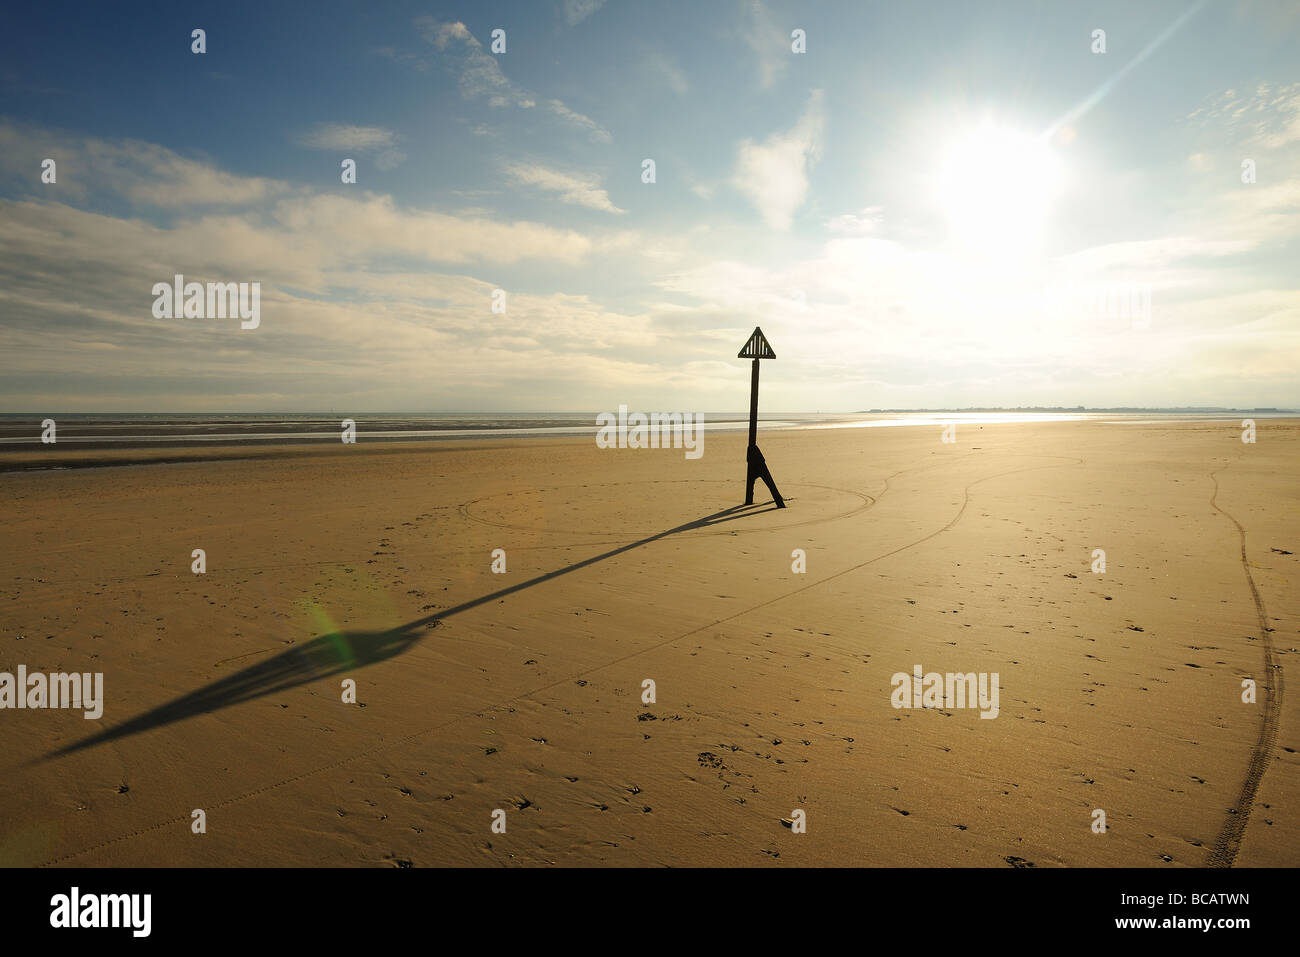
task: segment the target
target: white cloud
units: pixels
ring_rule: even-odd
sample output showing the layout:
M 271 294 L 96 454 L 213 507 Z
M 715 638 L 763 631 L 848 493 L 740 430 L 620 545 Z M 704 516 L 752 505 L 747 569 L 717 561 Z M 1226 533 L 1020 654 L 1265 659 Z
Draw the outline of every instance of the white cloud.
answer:
M 299 135 L 298 142 L 308 148 L 347 154 L 362 154 L 380 151 L 374 160 L 374 166 L 381 170 L 392 170 L 407 160 L 407 155 L 395 147 L 399 137 L 392 131 L 384 128 L 343 124 L 322 123 Z
M 280 284 L 297 280 L 282 269 L 285 252 L 268 243 L 273 258 L 251 273 L 241 251 L 224 243 L 204 249 L 199 230 L 161 230 L 140 222 L 100 218 L 56 203 L 0 204 L 0 213 L 18 229 L 0 236 L 0 306 L 7 320 L 0 330 L 0 398 L 9 408 L 59 398 L 59 408 L 94 408 L 106 401 L 112 408 L 325 408 L 337 405 L 372 409 L 543 404 L 562 386 L 566 401 L 596 407 L 608 404 L 601 393 L 632 382 L 654 383 L 662 373 L 638 354 L 649 333 L 644 318 L 608 309 L 579 295 L 514 293 L 510 299 L 510 317 L 485 318 L 494 283 L 471 276 L 355 269 L 348 263 L 322 273 L 329 299 L 289 292 Z M 262 324 L 255 334 L 224 324 L 161 322 L 150 314 L 150 286 L 173 267 L 198 280 L 251 277 L 262 281 Z M 20 282 L 34 261 L 45 264 L 45 274 Z
M 167 209 L 194 206 L 248 206 L 291 192 L 289 184 L 268 178 L 237 176 L 155 144 L 132 140 L 107 140 L 15 125 L 0 119 L 0 170 L 26 179 L 25 170 L 39 169 L 43 156 L 58 156 L 58 195 L 80 200 L 91 194 L 107 192 L 123 195 L 138 204 Z
M 828 231 L 840 235 L 848 235 L 852 236 L 869 234 L 875 232 L 880 228 L 883 217 L 882 207 L 878 206 L 866 207 L 858 214 L 844 214 L 827 221 L 825 225 Z
M 809 188 L 808 171 L 820 157 L 825 124 L 822 90 L 814 90 L 803 115 L 791 130 L 770 135 L 761 145 L 745 139 L 739 146 L 737 162 L 732 179 L 733 186 L 748 198 L 771 228 L 784 230 L 790 227 L 794 214 L 804 201 Z
M 645 315 L 612 309 L 585 296 L 551 292 L 511 292 L 508 316 L 490 317 L 487 303 L 502 277 L 448 274 L 426 268 L 403 268 L 393 254 L 440 259 L 440 244 L 476 247 L 481 262 L 508 263 L 522 246 L 555 262 L 568 234 L 525 223 L 498 224 L 396 210 L 386 199 L 329 197 L 285 200 L 270 217 L 226 214 L 159 228 L 141 220 L 98 215 L 55 202 L 0 202 L 0 314 L 0 399 L 10 408 L 56 402 L 60 408 L 302 408 L 352 407 L 362 409 L 544 406 L 560 394 L 570 406 L 605 407 L 611 391 L 634 386 L 650 390 L 663 380 L 663 357 L 646 358 L 645 344 L 656 340 Z M 197 280 L 262 281 L 262 325 L 254 335 L 222 323 L 163 322 L 152 317 L 150 288 L 176 271 Z
M 564 15 L 569 26 L 574 26 L 600 9 L 604 4 L 605 0 L 564 0 Z
M 75 218 L 80 232 L 92 227 L 107 247 L 120 247 L 104 224 L 137 222 L 73 211 L 67 203 L 110 194 L 123 197 L 135 207 L 170 210 L 187 217 L 168 229 L 150 227 L 141 236 L 163 237 L 138 253 L 146 260 L 163 265 L 188 248 L 194 261 L 239 262 L 241 270 L 260 272 L 279 263 L 294 273 L 294 281 L 310 281 L 320 270 L 345 264 L 381 263 L 393 255 L 446 263 L 583 262 L 593 249 L 592 240 L 581 233 L 524 220 L 502 221 L 485 211 L 454 214 L 431 208 L 399 208 L 388 195 L 318 193 L 269 179 L 241 176 L 180 155 L 154 144 L 75 137 L 19 128 L 0 120 L 0 173 L 7 175 L 22 169 L 39 169 L 40 157 L 53 150 L 60 158 L 59 193 L 37 192 L 44 202 L 35 207 Z M 586 204 L 599 208 L 603 192 L 597 188 Z M 575 178 L 568 188 L 591 186 Z M 212 207 L 227 207 L 232 211 L 217 213 Z
M 174 157 L 151 164 L 149 175 L 136 179 L 125 191 L 134 202 L 162 208 L 175 208 L 199 205 L 245 206 L 262 202 L 277 194 L 288 191 L 287 185 L 256 177 L 239 177 L 182 157 Z
M 374 53 L 396 63 L 406 65 L 420 72 L 424 72 L 430 69 L 433 64 L 428 58 L 418 54 L 399 51 L 390 46 L 374 48 Z
M 462 22 L 444 23 L 426 15 L 415 19 L 416 27 L 428 42 L 440 51 L 453 51 L 450 58 L 462 95 L 468 99 L 486 98 L 489 107 L 500 109 L 512 106 L 522 109 L 537 107 L 538 97 L 534 93 L 514 83 L 506 77 L 496 56 L 488 52 Z M 585 131 L 592 142 L 608 143 L 613 140 L 608 131 L 589 117 L 570 108 L 560 100 L 552 98 L 546 102 L 546 110 L 569 124 Z
M 769 12 L 760 0 L 749 0 L 747 7 L 747 24 L 742 34 L 746 42 L 757 57 L 761 86 L 765 89 L 770 88 L 779 76 L 783 74 L 788 64 L 791 53 L 789 35 L 776 26 Z
M 512 82 L 504 75 L 496 56 L 487 51 L 462 22 L 441 22 L 425 14 L 414 21 L 417 29 L 426 40 L 439 51 L 452 50 L 451 61 L 463 96 L 467 98 L 487 97 L 490 106 L 499 108 L 511 105 L 526 109 L 536 105 L 536 100 L 530 93 Z
M 554 193 L 564 202 L 606 212 L 621 213 L 626 212 L 613 204 L 605 189 L 601 188 L 598 180 L 595 176 L 565 173 L 533 164 L 511 164 L 505 170 L 514 182 L 535 187 L 545 192 Z
M 548 109 L 571 124 L 587 131 L 592 142 L 607 143 L 612 142 L 612 137 L 610 133 L 590 118 L 569 108 L 561 101 L 557 99 L 551 99 L 547 105 Z
M 390 196 L 367 195 L 361 198 L 337 195 L 319 195 L 277 203 L 273 217 L 288 234 L 285 241 L 312 249 L 337 243 L 343 259 L 359 261 L 380 261 L 384 256 L 397 255 L 451 263 L 491 262 L 510 263 L 529 259 L 577 264 L 585 259 L 592 248 L 591 240 L 581 234 L 526 221 L 502 222 L 481 216 L 457 216 L 433 210 L 399 210 Z
M 773 228 L 788 228 L 799 214 L 828 240 L 815 252 L 750 262 L 752 228 L 701 214 L 645 235 L 627 229 L 575 230 L 504 217 L 485 206 L 501 202 L 501 183 L 460 191 L 467 208 L 411 207 L 372 193 L 241 176 L 152 144 L 94 140 L 41 131 L 20 134 L 0 120 L 0 171 L 10 183 L 30 183 L 43 155 L 59 155 L 59 189 L 17 186 L 32 202 L 0 202 L 0 399 L 14 406 L 132 408 L 119 390 L 134 389 L 146 407 L 451 407 L 546 407 L 560 394 L 570 406 L 606 407 L 639 391 L 677 405 L 713 408 L 742 394 L 733 353 L 756 323 L 761 324 L 781 356 L 763 390 L 771 408 L 1034 404 L 1225 404 L 1294 405 L 1300 356 L 1300 292 L 1279 260 L 1300 228 L 1300 181 L 1282 154 L 1261 155 L 1259 184 L 1241 185 L 1221 144 L 1189 144 L 1173 163 L 1197 152 L 1229 176 L 1202 176 L 1216 184 L 1160 196 L 1175 218 L 1112 226 L 1105 236 L 1146 238 L 1096 246 L 1048 261 L 1039 272 L 1001 283 L 888 232 L 928 239 L 924 230 L 911 230 L 898 195 L 887 195 L 889 232 L 879 207 L 832 204 L 812 218 L 810 175 L 824 139 L 821 94 L 814 93 L 793 128 L 738 144 L 732 182 Z M 174 271 L 199 280 L 262 280 L 264 320 L 259 333 L 230 336 L 227 327 L 161 326 L 148 314 L 149 287 Z M 1153 318 L 1148 333 L 1082 312 L 1063 321 L 1040 308 L 1044 284 L 1153 283 Z M 618 215 L 599 176 L 513 160 L 502 177 L 566 203 Z M 600 301 L 606 267 L 669 302 Z M 491 316 L 486 301 L 497 285 L 511 289 L 508 316 Z M 110 204 L 113 216 L 72 207 L 87 197 Z M 539 113 L 592 132 L 538 98 Z M 369 164 L 379 168 L 395 146 L 375 144 Z M 702 195 L 712 187 L 682 173 L 682 183 Z M 449 52 L 467 42 L 453 29 L 445 34 Z M 118 213 L 117 196 L 135 205 Z
M 352 150 L 362 152 L 393 147 L 397 139 L 393 132 L 384 128 L 332 123 L 323 123 L 300 135 L 298 140 L 301 145 L 314 149 L 334 151 Z
M 439 23 L 431 17 L 426 16 L 418 19 L 417 23 L 423 22 L 431 31 L 432 40 L 439 49 L 444 49 L 452 39 L 464 41 L 476 42 L 467 27 L 461 22 Z
M 1059 257 L 1056 263 L 1065 271 L 1098 274 L 1115 269 L 1122 269 L 1140 273 L 1147 273 L 1189 260 L 1231 257 L 1248 252 L 1259 244 L 1257 239 L 1203 239 L 1192 236 L 1171 236 L 1152 240 L 1124 241 L 1097 246 Z
M 1205 126 L 1215 126 L 1234 139 L 1242 140 L 1247 147 L 1262 149 L 1279 149 L 1300 141 L 1300 82 L 1278 87 L 1266 82 L 1260 82 L 1253 92 L 1241 93 L 1232 88 L 1209 99 L 1187 117 Z
M 686 76 L 678 64 L 663 53 L 656 52 L 646 58 L 646 67 L 652 75 L 662 80 L 666 86 L 678 95 L 685 95 L 689 90 L 689 86 Z

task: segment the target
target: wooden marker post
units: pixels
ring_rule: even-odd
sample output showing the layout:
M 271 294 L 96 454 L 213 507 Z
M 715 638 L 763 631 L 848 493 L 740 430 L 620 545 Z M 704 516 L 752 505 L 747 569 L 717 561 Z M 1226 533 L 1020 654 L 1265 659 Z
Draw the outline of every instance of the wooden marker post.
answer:
M 786 508 L 785 503 L 776 486 L 757 443 L 757 428 L 759 365 L 761 359 L 774 359 L 775 355 L 760 328 L 756 327 L 746 344 L 738 354 L 739 358 L 752 358 L 749 436 L 747 455 L 747 469 L 745 505 L 753 505 L 753 489 L 755 481 L 761 478 L 768 488 L 778 508 Z

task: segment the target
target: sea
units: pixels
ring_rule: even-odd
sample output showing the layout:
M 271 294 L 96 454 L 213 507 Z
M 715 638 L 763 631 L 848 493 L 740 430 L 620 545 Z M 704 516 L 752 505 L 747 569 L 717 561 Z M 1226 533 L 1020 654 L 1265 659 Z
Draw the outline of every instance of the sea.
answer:
M 240 445 L 339 442 L 347 419 L 353 421 L 357 441 L 439 441 L 596 435 L 598 412 L 562 412 L 266 413 L 0 413 L 0 450 L 41 447 L 48 420 L 54 420 L 57 445 L 86 448 L 125 447 L 192 447 L 222 444 Z M 902 427 L 1094 420 L 1121 425 L 1163 424 L 1204 421 L 1240 422 L 1246 418 L 1294 417 L 1297 412 L 1270 410 L 1228 410 L 1163 412 L 1019 411 L 961 411 L 830 413 L 760 413 L 758 429 L 815 430 Z M 702 412 L 705 431 L 736 432 L 748 429 L 748 412 Z

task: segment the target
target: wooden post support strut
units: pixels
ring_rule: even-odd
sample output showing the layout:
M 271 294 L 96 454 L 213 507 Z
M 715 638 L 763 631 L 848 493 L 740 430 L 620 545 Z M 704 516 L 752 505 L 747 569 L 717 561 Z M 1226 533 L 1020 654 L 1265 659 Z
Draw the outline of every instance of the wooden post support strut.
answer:
M 745 505 L 753 505 L 753 490 L 755 481 L 761 478 L 769 490 L 778 508 L 786 507 L 757 444 L 757 426 L 759 371 L 760 359 L 774 359 L 775 355 L 760 328 L 756 327 L 737 357 L 752 358 L 750 410 L 747 456 L 747 469 Z

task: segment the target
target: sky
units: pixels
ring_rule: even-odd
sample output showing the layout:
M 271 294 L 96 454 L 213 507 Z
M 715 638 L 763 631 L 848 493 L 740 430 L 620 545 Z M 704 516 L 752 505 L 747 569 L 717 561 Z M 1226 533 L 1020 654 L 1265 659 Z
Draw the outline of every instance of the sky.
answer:
M 749 368 L 735 355 L 760 325 L 777 356 L 762 363 L 762 408 L 780 412 L 1029 406 L 1300 407 L 1300 4 L 1289 0 L 1158 0 L 1081 3 L 539 0 L 449 3 L 8 4 L 0 15 L 0 411 L 436 411 L 735 410 L 747 407 Z M 227 318 L 158 318 L 153 287 L 185 281 L 260 283 L 258 327 Z

